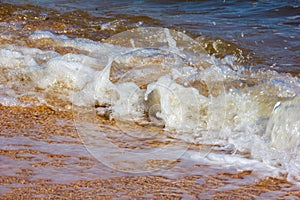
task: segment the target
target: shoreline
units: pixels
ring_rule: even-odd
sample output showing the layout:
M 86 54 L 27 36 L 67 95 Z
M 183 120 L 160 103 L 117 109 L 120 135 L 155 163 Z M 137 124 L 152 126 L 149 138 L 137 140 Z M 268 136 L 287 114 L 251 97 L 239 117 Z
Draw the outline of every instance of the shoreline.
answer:
M 206 163 L 189 160 L 181 157 L 171 163 L 155 158 L 148 163 L 150 167 L 167 163 L 168 168 L 152 173 L 128 173 L 108 167 L 93 156 L 85 145 L 83 137 L 77 132 L 74 118 L 78 118 L 79 122 L 90 122 L 99 125 L 100 132 L 109 137 L 117 147 L 130 148 L 134 152 L 152 150 L 168 143 L 163 140 L 153 140 L 145 141 L 138 137 L 130 138 L 130 134 L 125 135 L 117 123 L 100 117 L 80 116 L 81 112 L 63 111 L 55 111 L 50 107 L 58 109 L 72 106 L 58 95 L 70 86 L 68 82 L 63 86 L 59 83 L 49 90 L 36 87 L 40 80 L 48 80 L 42 73 L 51 74 L 51 63 L 61 61 L 63 66 L 73 62 L 94 69 L 98 72 L 106 66 L 106 58 L 113 58 L 108 49 L 102 49 L 101 45 L 108 43 L 127 42 L 129 46 L 137 47 L 132 38 L 138 37 L 124 32 L 139 27 L 163 27 L 170 32 L 178 30 L 196 42 L 197 51 L 204 49 L 210 60 L 217 62 L 218 72 L 224 64 L 229 70 L 229 75 L 217 73 L 215 79 L 213 71 L 206 70 L 207 80 L 217 80 L 216 90 L 224 84 L 239 92 L 229 92 L 233 107 L 239 107 L 232 115 L 232 119 L 242 120 L 252 116 L 253 100 L 258 101 L 263 107 L 261 115 L 267 115 L 281 98 L 292 98 L 292 93 L 299 95 L 299 85 L 300 69 L 298 59 L 299 36 L 297 35 L 299 20 L 298 13 L 299 7 L 292 7 L 283 1 L 277 5 L 269 2 L 259 5 L 246 5 L 244 11 L 240 9 L 245 3 L 231 4 L 223 2 L 209 6 L 204 2 L 176 2 L 180 5 L 170 5 L 144 1 L 145 12 L 135 12 L 139 5 L 130 6 L 131 13 L 126 9 L 128 4 L 120 5 L 116 8 L 114 4 L 103 5 L 101 1 L 97 1 L 90 9 L 84 4 L 76 9 L 70 9 L 76 2 L 65 5 L 65 11 L 59 10 L 62 5 L 60 1 L 52 1 L 53 8 L 47 4 L 34 5 L 29 3 L 24 4 L 8 2 L 0 4 L 0 44 L 4 62 L 0 67 L 0 87 L 4 100 L 11 94 L 24 105 L 31 105 L 35 107 L 4 106 L 0 105 L 0 199 L 135 199 L 255 199 L 300 199 L 300 185 L 294 185 L 287 181 L 284 174 L 279 174 L 277 178 L 257 175 L 251 167 L 249 171 L 239 171 L 236 165 L 216 167 Z M 146 50 L 145 57 L 146 69 L 156 70 L 155 59 L 160 58 L 151 53 L 149 58 Z M 194 88 L 207 98 L 208 92 L 198 77 L 198 70 L 195 83 L 191 80 Z M 154 81 L 142 73 L 137 73 L 136 82 L 141 80 L 140 89 L 145 89 L 148 83 Z M 119 81 L 118 66 L 116 61 L 110 80 L 115 84 Z M 160 127 L 154 126 L 145 127 L 139 124 L 143 129 L 140 133 L 152 132 L 159 134 Z M 196 153 L 203 145 L 196 142 L 188 146 Z M 252 140 L 248 144 L 263 156 L 269 153 L 260 152 Z M 265 162 L 286 160 L 280 155 L 275 156 Z M 39 31 L 41 39 L 29 39 Z M 240 75 L 235 71 L 241 66 L 245 73 Z M 119 154 L 128 160 L 124 162 L 117 160 L 117 164 L 130 162 L 124 154 Z M 189 49 L 193 49 L 192 43 L 183 42 Z M 234 57 L 237 63 L 231 64 L 231 60 L 222 59 Z M 182 62 L 184 66 L 195 67 L 192 63 Z M 31 63 L 39 69 L 49 68 L 49 71 L 33 69 Z M 103 141 L 94 137 L 95 145 L 102 147 L 97 141 Z M 188 106 L 186 110 L 192 113 L 196 110 Z M 233 10 L 240 10 L 243 16 L 237 15 Z M 172 40 L 168 40 L 168 46 L 174 48 Z M 286 162 L 278 162 L 278 166 L 286 166 Z M 114 46 L 116 54 L 122 47 Z M 172 54 L 166 60 L 179 57 Z M 224 82 L 219 83 L 219 76 L 224 77 Z M 49 106 L 39 106 L 45 100 Z M 58 69 L 55 75 L 60 75 L 62 71 Z M 216 121 L 225 120 L 221 115 Z M 216 110 L 222 100 L 216 102 Z M 129 80 L 136 74 L 133 70 Z M 190 92 L 186 91 L 180 95 L 184 96 Z M 252 97 L 245 96 L 250 91 Z M 151 49 L 148 44 L 144 50 Z M 122 74 L 121 82 L 126 80 Z M 113 157 L 111 151 L 107 158 Z M 230 72 L 237 78 L 231 78 Z M 185 72 L 179 75 L 185 78 Z M 217 117 L 223 111 L 215 113 Z M 139 54 L 132 54 L 134 59 Z M 41 73 L 35 77 L 34 72 Z M 201 60 L 203 67 L 206 62 Z M 243 95 L 237 95 L 241 90 Z M 12 105 L 10 100 L 6 105 Z M 32 76 L 38 80 L 31 80 Z M 108 118 L 108 111 L 104 109 Z M 68 69 L 62 66 L 61 70 Z M 151 42 L 157 43 L 158 39 Z M 42 96 L 41 102 L 38 95 Z
M 1 144 L 0 154 L 1 162 L 0 191 L 1 199 L 67 199 L 96 198 L 100 199 L 125 198 L 142 198 L 151 199 L 155 198 L 172 199 L 179 199 L 183 198 L 194 199 L 198 198 L 203 199 L 230 199 L 234 198 L 241 199 L 251 199 L 258 196 L 278 193 L 278 199 L 294 196 L 300 197 L 300 191 L 287 189 L 293 186 L 286 181 L 270 177 L 261 179 L 249 184 L 242 184 L 238 187 L 232 183 L 245 179 L 252 174 L 250 170 L 238 173 L 216 173 L 212 175 L 198 175 L 172 178 L 156 175 L 142 174 L 134 175 L 110 169 L 92 157 L 81 142 L 72 123 L 72 112 L 54 111 L 47 107 L 29 108 L 0 106 Z M 200 166 L 199 170 L 205 170 L 208 166 Z

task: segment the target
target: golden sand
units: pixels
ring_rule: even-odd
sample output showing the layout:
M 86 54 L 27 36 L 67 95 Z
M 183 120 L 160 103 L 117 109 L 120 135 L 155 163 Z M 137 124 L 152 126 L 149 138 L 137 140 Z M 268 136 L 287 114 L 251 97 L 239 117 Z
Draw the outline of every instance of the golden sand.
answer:
M 265 193 L 276 191 L 279 199 L 294 198 L 300 198 L 300 190 L 286 191 L 293 186 L 286 181 L 273 178 L 263 178 L 252 183 L 237 186 L 232 183 L 242 180 L 251 175 L 251 171 L 246 171 L 239 173 L 221 173 L 217 171 L 212 175 L 183 176 L 172 178 L 157 175 L 141 174 L 136 175 L 121 172 L 107 167 L 92 157 L 84 146 L 77 133 L 74 125 L 72 112 L 54 111 L 47 107 L 30 108 L 16 107 L 0 107 L 0 199 L 105 199 L 120 198 L 131 199 L 135 198 L 158 199 L 252 199 Z M 7 45 L 11 44 L 54 50 L 62 54 L 69 53 L 82 53 L 75 49 L 69 48 L 62 48 L 54 45 L 50 38 L 33 42 L 27 40 L 29 34 L 36 30 L 49 30 L 58 34 L 64 34 L 70 37 L 82 37 L 89 38 L 95 41 L 100 41 L 112 35 L 134 27 L 135 22 L 143 21 L 145 25 L 158 26 L 162 25 L 157 21 L 146 17 L 123 16 L 119 15 L 115 19 L 126 19 L 115 24 L 115 30 L 101 30 L 101 23 L 116 20 L 109 18 L 93 17 L 83 12 L 58 13 L 52 10 L 43 10 L 38 7 L 27 5 L 18 6 L 7 4 L 0 4 L 0 21 L 9 24 L 8 28 L 4 26 L 0 27 L 1 34 L 0 45 Z M 208 44 L 206 50 L 211 53 L 213 41 L 198 41 Z M 210 166 L 190 166 L 205 171 Z M 111 123 L 104 120 L 100 120 L 101 123 Z M 21 26 L 14 26 L 15 22 Z M 223 57 L 222 53 L 216 56 Z M 235 55 L 239 52 L 231 52 Z M 26 10 L 31 12 L 21 12 Z M 44 11 L 48 15 L 43 15 Z M 221 40 L 219 45 L 223 45 Z
M 265 178 L 251 184 L 236 186 L 231 189 L 222 190 L 221 187 L 230 187 L 231 183 L 238 181 L 251 174 L 251 171 L 245 171 L 237 174 L 225 173 L 206 176 L 201 175 L 172 178 L 154 175 L 144 174 L 137 175 L 119 172 L 103 165 L 92 157 L 87 151 L 78 136 L 72 121 L 72 112 L 54 111 L 46 107 L 31 108 L 11 107 L 1 107 L 0 112 L 1 141 L 0 154 L 1 166 L 0 189 L 1 199 L 105 199 L 118 198 L 175 199 L 180 199 L 184 197 L 188 199 L 251 199 L 267 192 L 280 191 L 280 200 L 292 196 L 300 198 L 300 191 L 284 191 L 283 188 L 290 188 L 291 184 L 283 180 L 272 178 Z M 62 149 L 52 147 L 56 145 L 62 145 Z M 14 142 L 10 142 L 14 137 L 18 137 Z M 198 166 L 200 170 L 208 166 Z M 62 175 L 57 177 L 57 173 Z

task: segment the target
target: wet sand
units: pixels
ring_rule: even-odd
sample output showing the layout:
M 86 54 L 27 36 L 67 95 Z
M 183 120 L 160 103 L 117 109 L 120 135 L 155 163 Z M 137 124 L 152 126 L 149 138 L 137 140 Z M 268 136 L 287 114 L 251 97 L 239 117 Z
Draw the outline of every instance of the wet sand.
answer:
M 300 198 L 300 190 L 288 191 L 292 184 L 282 180 L 271 178 L 264 178 L 250 184 L 241 185 L 237 187 L 234 183 L 251 176 L 251 171 L 246 171 L 239 173 L 216 173 L 212 175 L 205 175 L 183 176 L 171 178 L 166 176 L 146 174 L 133 174 L 121 172 L 107 167 L 92 157 L 85 148 L 77 134 L 73 121 L 73 117 L 71 112 L 54 111 L 47 107 L 29 108 L 0 106 L 0 124 L 1 130 L 0 141 L 1 145 L 0 150 L 1 169 L 0 174 L 0 189 L 1 199 L 110 199 L 115 198 L 176 199 L 252 199 L 258 196 L 268 198 L 268 193 L 277 194 L 278 199 L 293 198 Z M 190 166 L 205 171 L 208 166 Z M 180 167 L 185 167 L 179 164 L 174 164 Z
M 183 199 L 252 199 L 258 196 L 263 199 L 268 199 L 275 196 L 279 199 L 289 198 L 293 199 L 300 198 L 300 191 L 294 189 L 293 185 L 283 180 L 272 178 L 265 178 L 242 184 L 248 177 L 252 177 L 251 170 L 238 173 L 227 173 L 215 171 L 212 167 L 179 161 L 172 166 L 184 172 L 180 176 L 171 177 L 154 174 L 131 174 L 108 168 L 89 154 L 76 131 L 73 120 L 73 112 L 55 111 L 47 107 L 26 108 L 20 107 L 5 107 L 0 105 L 0 199 L 111 199 L 115 198 L 124 199 Z M 134 27 L 139 21 L 143 21 L 145 25 L 160 26 L 161 24 L 153 19 L 145 17 L 116 16 L 117 22 L 113 29 L 101 30 L 101 23 L 116 20 L 112 18 L 92 17 L 82 12 L 76 12 L 61 14 L 52 10 L 46 11 L 29 5 L 17 6 L 2 4 L 0 8 L 1 22 L 8 23 L 8 27 L 3 25 L 0 29 L 4 36 L 0 38 L 1 45 L 13 44 L 23 46 L 52 50 L 62 54 L 71 53 L 81 53 L 75 49 L 55 47 L 48 39 L 33 43 L 26 40 L 28 34 L 36 30 L 50 30 L 58 34 L 64 34 L 70 37 L 84 37 L 99 41 L 117 33 Z M 197 175 L 183 174 L 190 169 L 201 172 Z M 233 48 L 226 51 L 235 54 L 233 45 L 228 45 Z M 102 118 L 99 123 L 112 123 Z M 214 172 L 206 174 L 207 170 Z M 21 12 L 25 10 L 30 10 L 30 12 Z

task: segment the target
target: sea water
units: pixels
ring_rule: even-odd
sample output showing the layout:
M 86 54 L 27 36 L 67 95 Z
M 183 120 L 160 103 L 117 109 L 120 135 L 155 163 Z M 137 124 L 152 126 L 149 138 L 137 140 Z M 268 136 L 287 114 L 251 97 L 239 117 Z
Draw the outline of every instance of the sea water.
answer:
M 149 160 L 175 160 L 181 157 L 215 166 L 234 167 L 240 170 L 252 170 L 263 176 L 287 177 L 290 182 L 299 183 L 300 171 L 300 105 L 299 52 L 299 16 L 288 12 L 298 12 L 299 6 L 294 1 L 289 4 L 279 3 L 271 6 L 264 1 L 249 5 L 245 3 L 237 6 L 225 2 L 219 6 L 215 5 L 215 14 L 206 3 L 173 1 L 163 6 L 170 12 L 161 17 L 149 11 L 144 14 L 159 20 L 168 27 L 173 20 L 178 28 L 184 28 L 194 34 L 188 34 L 183 30 L 147 25 L 141 21 L 121 32 L 123 24 L 114 20 L 100 24 L 102 30 L 111 29 L 110 36 L 100 40 L 76 35 L 59 33 L 49 30 L 24 30 L 24 34 L 16 33 L 23 30 L 21 25 L 10 22 L 1 22 L 1 29 L 13 29 L 1 34 L 0 59 L 0 104 L 4 106 L 34 106 L 46 105 L 56 110 L 72 110 L 78 132 L 91 153 L 98 159 L 113 168 L 130 172 L 139 172 L 157 170 L 160 166 L 145 166 Z M 84 122 L 83 117 L 90 118 L 104 117 L 115 122 L 119 133 L 143 141 L 139 146 L 149 139 L 162 144 L 144 151 L 138 151 L 118 147 L 106 133 L 102 133 L 97 122 Z M 56 1 L 64 12 L 75 9 L 84 9 L 93 15 L 104 16 L 112 8 L 106 7 L 98 12 L 89 6 L 61 1 Z M 111 3 L 121 7 L 126 14 L 132 14 L 139 9 L 144 10 L 143 1 L 133 1 L 135 8 L 119 3 Z M 250 16 L 267 9 L 271 17 L 261 21 L 254 26 Z M 209 145 L 210 149 L 189 150 L 192 145 Z M 146 1 L 157 13 L 161 12 L 160 4 Z M 206 33 L 206 24 L 202 26 L 203 20 L 211 23 L 209 30 L 214 33 Z M 236 16 L 228 17 L 233 9 L 240 9 L 246 12 L 236 11 Z M 244 16 L 249 27 L 244 30 L 241 23 Z M 25 1 L 40 6 L 44 5 L 42 1 Z M 283 37 L 284 45 L 276 44 L 278 37 Z M 272 27 L 263 28 L 264 23 L 270 26 L 275 20 L 277 24 Z M 101 3 L 92 2 L 100 8 L 109 2 Z M 53 8 L 54 4 L 48 3 L 45 9 Z M 208 39 L 204 34 L 222 39 Z M 270 36 L 272 41 L 261 42 Z M 225 30 L 238 27 L 239 31 Z M 285 28 L 276 28 L 281 22 Z M 115 138 L 127 140 L 123 135 Z M 273 59 L 262 59 L 266 55 Z M 245 55 L 247 48 L 252 52 Z M 273 12 L 282 14 L 275 17 Z M 181 18 L 171 12 L 179 13 Z M 62 54 L 58 49 L 65 49 Z M 192 37 L 196 33 L 201 36 Z M 200 6 L 193 9 L 193 5 Z M 208 16 L 202 13 L 209 12 Z

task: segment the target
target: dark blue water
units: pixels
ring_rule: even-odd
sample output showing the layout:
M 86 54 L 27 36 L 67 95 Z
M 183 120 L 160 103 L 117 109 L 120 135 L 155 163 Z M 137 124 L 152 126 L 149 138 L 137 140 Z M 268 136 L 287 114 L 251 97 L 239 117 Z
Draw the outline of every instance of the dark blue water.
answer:
M 2 2 L 21 4 L 27 3 L 57 10 L 60 12 L 71 12 L 75 10 L 86 11 L 93 16 L 109 18 L 118 18 L 122 19 L 128 16 L 134 16 L 137 18 L 144 16 L 150 17 L 150 26 L 153 18 L 153 25 L 159 23 L 160 25 L 168 27 L 181 28 L 199 37 L 217 39 L 219 38 L 235 44 L 242 49 L 250 50 L 255 64 L 264 67 L 271 67 L 281 71 L 293 72 L 299 75 L 300 69 L 300 0 L 279 1 L 271 0 L 250 1 L 228 0 L 219 1 L 197 0 L 169 0 L 165 1 L 151 0 L 128 0 L 124 1 L 94 0 L 85 1 L 79 0 L 14 0 Z

